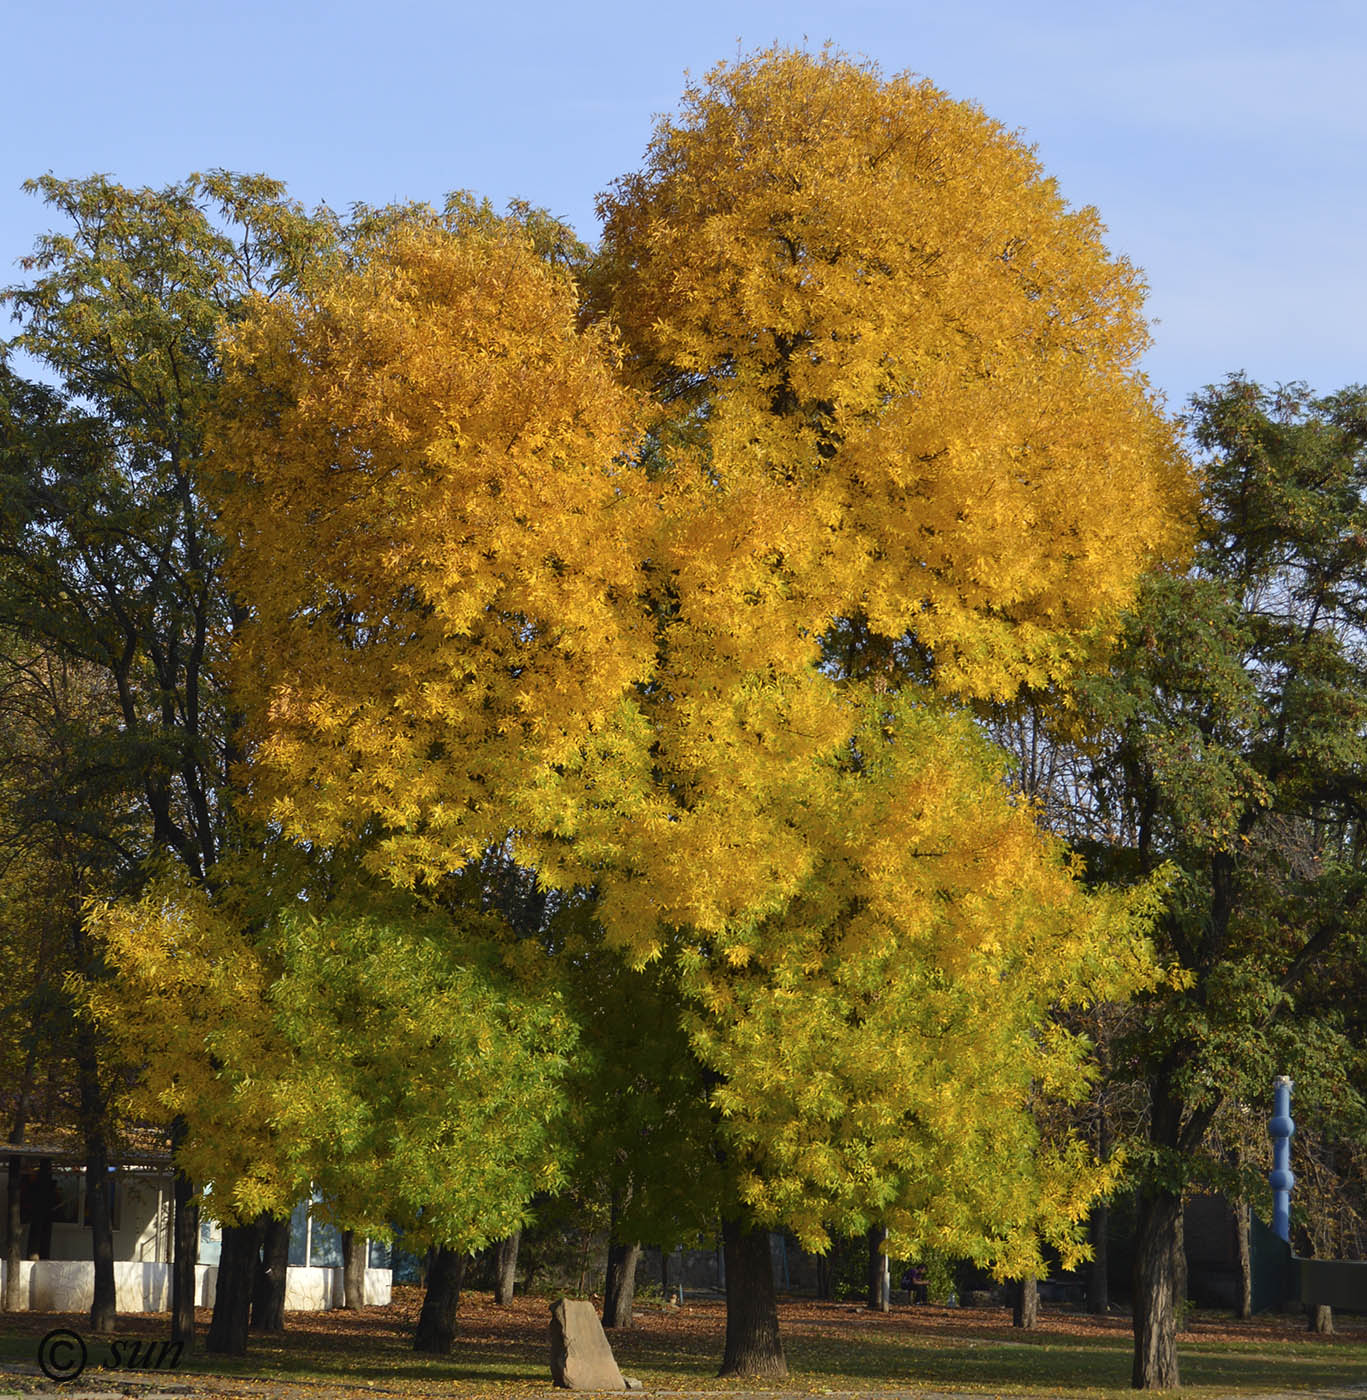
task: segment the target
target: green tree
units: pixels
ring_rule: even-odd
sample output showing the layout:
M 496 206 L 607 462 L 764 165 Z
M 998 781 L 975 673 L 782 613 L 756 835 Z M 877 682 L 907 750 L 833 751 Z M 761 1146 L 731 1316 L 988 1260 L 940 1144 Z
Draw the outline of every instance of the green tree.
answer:
M 635 1263 L 643 1240 L 668 1249 L 714 1232 L 723 1192 L 708 1077 L 694 1055 L 681 1018 L 676 971 L 662 960 L 634 968 L 605 942 L 592 890 L 554 891 L 539 884 L 536 871 L 516 864 L 509 839 L 486 850 L 480 860 L 440 882 L 439 902 L 450 911 L 477 909 L 496 917 L 510 939 L 504 958 L 526 976 L 550 977 L 562 990 L 579 1033 L 572 1068 L 564 1086 L 568 1110 L 561 1130 L 570 1152 L 571 1197 L 549 1204 L 575 1215 L 606 1213 L 611 1235 L 603 1325 L 630 1325 Z
M 120 767 L 130 794 L 139 798 L 152 826 L 145 848 L 170 852 L 199 879 L 223 844 L 221 803 L 229 732 L 213 661 L 233 613 L 218 571 L 220 550 L 198 493 L 206 416 L 216 380 L 215 336 L 249 293 L 276 294 L 308 260 L 336 242 L 334 221 L 305 215 L 272 180 L 216 172 L 161 191 L 125 189 L 99 176 L 76 182 L 45 177 L 28 185 L 72 224 L 71 232 L 47 234 L 21 264 L 34 280 L 5 290 L 4 299 L 23 328 L 12 343 L 61 379 L 60 393 L 7 381 L 22 437 L 5 461 L 5 619 L 22 635 L 107 672 L 117 699 Z
M 136 889 L 148 860 L 167 855 L 200 880 L 225 848 L 233 726 L 215 664 L 235 613 L 219 573 L 220 549 L 198 489 L 206 412 L 215 392 L 217 330 L 250 291 L 272 296 L 336 243 L 336 223 L 329 215 L 307 216 L 269 179 L 215 172 L 160 191 L 127 189 L 99 176 L 68 182 L 48 176 L 28 186 L 65 219 L 66 229 L 44 236 L 23 264 L 31 279 L 2 293 L 21 328 L 13 341 L 59 382 L 57 390 L 25 383 L 6 367 L 0 385 L 3 457 L 0 461 L 0 621 L 28 646 L 97 673 L 109 708 L 70 791 L 94 781 L 110 802 L 100 809 L 66 808 L 65 819 L 80 829 L 96 810 L 112 810 L 118 818 L 98 839 L 119 849 L 118 889 Z M 177 1181 L 175 1331 L 182 1339 L 193 1335 L 193 1255 L 197 1238 L 188 1177 Z M 85 892 L 110 894 L 108 883 Z
M 1360 389 L 1316 399 L 1297 385 L 1271 393 L 1237 376 L 1195 398 L 1188 426 L 1203 456 L 1197 546 L 1191 569 L 1151 574 L 1126 625 L 1111 672 L 1089 688 L 1070 721 L 1092 736 L 1057 769 L 1066 779 L 1055 793 L 1094 876 L 1113 880 L 1144 878 L 1166 863 L 1176 872 L 1156 932 L 1160 953 L 1176 974 L 1141 1002 L 1143 1015 L 1116 1058 L 1139 1067 L 1145 1103 L 1146 1146 L 1131 1164 L 1138 1197 L 1134 1385 L 1160 1389 L 1178 1384 L 1174 1250 L 1184 1189 L 1226 1166 L 1203 1150 L 1210 1127 L 1225 1104 L 1265 1105 L 1275 1073 L 1331 1086 L 1347 1110 L 1362 1097 L 1362 1084 L 1343 1073 L 1358 1062 L 1352 1047 L 1352 969 L 1361 962 L 1367 873 L 1362 858 L 1367 689 L 1362 650 L 1367 556 L 1367 397 Z
M 129 1095 L 132 1108 L 145 1120 L 186 1124 L 181 1160 L 196 1180 L 213 1183 L 207 1207 L 220 1222 L 254 1240 L 253 1225 L 262 1215 L 283 1216 L 316 1188 L 325 1215 L 341 1227 L 384 1238 L 397 1226 L 408 1240 L 466 1254 L 521 1225 L 532 1197 L 558 1185 L 564 1155 L 565 1079 L 575 1026 L 545 967 L 511 971 L 502 956 L 511 941 L 492 914 L 427 908 L 411 895 L 338 876 L 346 861 L 316 862 L 303 883 L 287 852 L 260 881 L 238 867 L 215 871 L 222 886 L 215 896 L 183 876 L 154 883 L 140 899 L 108 903 L 89 919 L 117 973 L 92 999 L 95 1016 L 141 1072 Z M 219 1350 L 245 1350 L 250 1270 L 220 1330 Z M 294 867 L 294 888 L 279 874 Z

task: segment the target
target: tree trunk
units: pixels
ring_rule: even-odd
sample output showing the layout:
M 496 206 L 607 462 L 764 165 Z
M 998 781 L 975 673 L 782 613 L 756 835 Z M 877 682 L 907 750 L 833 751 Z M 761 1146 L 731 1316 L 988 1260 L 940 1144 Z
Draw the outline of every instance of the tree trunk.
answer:
M 76 1051 L 81 1127 L 86 1149 L 86 1217 L 91 1233 L 91 1246 L 94 1275 L 90 1323 L 93 1333 L 107 1335 L 115 1331 L 117 1317 L 110 1193 L 113 1188 L 110 1178 L 107 1133 L 107 1099 L 100 1082 L 98 1052 L 93 1033 L 84 1023 L 77 1039 Z
M 344 1308 L 355 1312 L 365 1307 L 365 1275 L 368 1247 L 367 1238 L 358 1232 L 349 1229 L 342 1232 Z
M 206 1348 L 211 1353 L 241 1355 L 246 1353 L 258 1254 L 265 1224 L 255 1223 L 248 1226 L 222 1226 L 222 1242 L 214 1306 Z
M 3 1307 L 5 1311 L 18 1311 L 23 1305 L 21 1286 L 21 1268 L 23 1257 L 21 1206 L 21 1184 L 22 1160 L 17 1153 L 8 1157 L 6 1197 L 6 1219 L 5 1292 Z
M 782 1377 L 788 1375 L 780 1338 L 768 1231 L 730 1219 L 723 1220 L 723 1237 L 726 1278 L 727 1321 L 724 1356 L 719 1376 Z
M 1109 1238 L 1110 1220 L 1108 1203 L 1104 1198 L 1097 1201 L 1089 1215 L 1089 1237 L 1093 1250 L 1093 1257 L 1088 1276 L 1086 1303 L 1090 1314 L 1106 1317 L 1110 1310 L 1109 1285 Z M 1097 1158 L 1103 1162 L 1108 1162 L 1114 1152 L 1110 1117 L 1104 1099 L 1100 1102 L 1097 1123 Z
M 1251 1319 L 1253 1315 L 1252 1297 L 1251 1222 L 1251 1207 L 1246 1200 L 1240 1199 L 1235 1203 L 1234 1216 L 1239 1283 L 1236 1304 L 1236 1316 L 1241 1320 Z
M 285 1329 L 285 1307 L 290 1231 L 290 1219 L 271 1216 L 266 1220 L 260 1258 L 255 1269 L 250 1321 L 251 1330 L 281 1334 Z
M 172 1323 L 171 1338 L 188 1350 L 193 1347 L 195 1336 L 196 1268 L 200 1230 L 199 1207 L 194 1198 L 194 1183 L 178 1169 L 174 1178 L 173 1199 Z M 173 1140 L 185 1130 L 179 1121 L 173 1131 Z
M 494 1244 L 494 1267 L 493 1300 L 495 1304 L 505 1305 L 511 1302 L 514 1296 L 516 1268 L 520 1242 L 520 1228 Z
M 1133 1305 L 1134 1353 L 1132 1383 L 1136 1389 L 1171 1389 L 1180 1385 L 1176 1341 L 1178 1323 L 1175 1270 L 1178 1224 L 1181 1214 L 1181 1199 L 1170 1191 L 1152 1189 L 1139 1192 L 1133 1283 Z
M 1038 1278 L 1031 1276 L 1014 1281 L 1012 1289 L 1012 1322 L 1014 1327 L 1028 1330 L 1034 1328 L 1038 1321 Z
M 466 1256 L 442 1245 L 429 1255 L 425 1296 L 414 1338 L 414 1350 L 441 1355 L 448 1355 L 453 1348 L 457 1311 L 466 1263 Z
M 618 1243 L 614 1240 L 609 1247 L 603 1315 L 603 1328 L 630 1328 L 633 1323 L 633 1307 L 636 1272 L 641 1250 L 639 1242 L 627 1244 Z
M 887 1226 L 875 1225 L 868 1228 L 867 1236 L 868 1264 L 867 1309 L 875 1311 L 888 1312 L 890 1304 L 889 1259 L 883 1247 L 888 1235 Z
M 1185 1245 L 1185 1204 L 1179 1200 L 1176 1219 L 1173 1242 L 1173 1292 L 1175 1313 L 1179 1329 L 1185 1310 L 1188 1288 L 1188 1278 L 1187 1257 Z
M 51 1158 L 43 1158 L 39 1161 L 37 1179 L 33 1196 L 33 1212 L 30 1220 L 25 1254 L 27 1258 L 47 1260 L 51 1257 L 53 1217 L 56 1201 L 56 1191 Z
M 24 1304 L 21 1276 L 23 1258 L 22 1219 L 22 1158 L 16 1151 L 8 1157 L 6 1174 L 5 1281 L 4 1297 L 0 1304 L 5 1311 L 18 1311 Z M 8 1139 L 10 1145 L 17 1147 L 23 1144 L 34 1084 L 37 1050 L 36 1040 L 30 1042 L 19 1086 Z
M 1089 1312 L 1095 1315 L 1107 1315 L 1109 1311 L 1108 1247 L 1109 1207 L 1103 1202 L 1092 1208 L 1089 1226 L 1089 1233 L 1093 1248 L 1093 1258 L 1088 1275 L 1087 1304 Z
M 98 1141 L 88 1142 L 86 1181 L 86 1213 L 91 1232 L 91 1245 L 94 1270 L 94 1284 L 90 1318 L 91 1332 L 107 1335 L 115 1332 L 117 1320 L 113 1237 L 110 1206 L 111 1179 L 108 1164 L 107 1148 L 100 1133 Z
M 1309 1331 L 1323 1335 L 1334 1335 L 1334 1330 L 1332 1307 L 1324 1304 L 1312 1304 L 1307 1306 L 1307 1323 Z
M 834 1273 L 829 1247 L 827 1253 L 817 1256 L 816 1264 L 817 1270 L 817 1295 L 820 1300 L 828 1301 L 833 1298 Z

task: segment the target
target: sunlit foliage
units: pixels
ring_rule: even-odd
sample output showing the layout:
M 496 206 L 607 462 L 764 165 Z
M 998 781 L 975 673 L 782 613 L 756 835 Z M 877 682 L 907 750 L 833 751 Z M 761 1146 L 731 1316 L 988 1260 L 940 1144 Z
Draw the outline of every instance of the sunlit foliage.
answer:
M 282 1215 L 316 1188 L 337 1223 L 382 1236 L 397 1224 L 414 1240 L 474 1250 L 520 1224 L 532 1195 L 557 1185 L 564 1156 L 557 1121 L 565 1110 L 561 1086 L 575 1033 L 560 999 L 547 985 L 516 978 L 500 966 L 497 921 L 472 915 L 463 927 L 399 894 L 350 891 L 303 901 L 280 889 L 244 900 L 253 873 L 239 868 L 232 883 L 238 896 L 214 901 L 200 886 L 167 877 L 140 899 L 95 908 L 88 921 L 119 973 L 90 996 L 93 1012 L 141 1074 L 129 1092 L 128 1109 L 147 1121 L 182 1121 L 188 1130 L 179 1156 L 183 1170 L 208 1187 L 207 1209 L 222 1222 L 251 1222 L 261 1211 Z M 253 929 L 252 916 L 271 904 L 274 911 Z

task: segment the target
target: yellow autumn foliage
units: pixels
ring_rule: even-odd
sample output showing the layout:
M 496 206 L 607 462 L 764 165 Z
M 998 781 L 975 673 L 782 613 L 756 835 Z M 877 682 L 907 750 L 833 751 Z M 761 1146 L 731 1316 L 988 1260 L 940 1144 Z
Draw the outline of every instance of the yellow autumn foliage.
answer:
M 261 812 L 299 838 L 333 840 L 359 817 L 423 836 L 405 857 L 418 865 L 459 863 L 505 830 L 509 794 L 523 773 L 571 752 L 647 666 L 645 636 L 636 625 L 638 490 L 617 459 L 634 439 L 635 399 L 613 379 L 611 337 L 575 329 L 576 295 L 568 280 L 538 259 L 519 227 L 495 222 L 454 232 L 433 221 L 399 219 L 360 243 L 348 268 L 291 297 L 255 300 L 223 341 L 224 383 L 212 452 L 221 529 L 230 544 L 229 574 L 252 610 L 234 639 L 236 672 L 254 747 L 253 787 Z
M 1036 1117 L 1038 1107 L 1077 1101 L 1093 1075 L 1089 1043 L 1050 1020 L 1057 1008 L 1125 998 L 1153 984 L 1158 972 L 1143 938 L 1154 895 L 1088 894 L 1075 878 L 1059 844 L 1042 840 L 1028 810 L 1008 800 L 1000 759 L 966 720 L 903 698 L 870 705 L 856 740 L 862 762 L 832 774 L 827 806 L 804 834 L 815 855 L 811 873 L 780 913 L 712 939 L 681 930 L 676 948 L 694 1052 L 716 1079 L 712 1097 L 740 1202 L 759 1221 L 793 1230 L 808 1248 L 824 1249 L 832 1226 L 853 1233 L 875 1219 L 891 1225 L 899 1258 L 933 1250 L 974 1259 L 1008 1277 L 1037 1272 L 1044 1240 L 1075 1261 L 1083 1244 L 1077 1221 L 1119 1168 L 1095 1162 L 1085 1144 L 1065 1132 L 1046 1139 Z
M 177 1150 L 177 1167 L 198 1183 L 214 1183 L 213 1216 L 229 1224 L 252 1220 L 263 1211 L 286 1214 L 308 1189 L 308 1174 L 282 1143 L 275 1128 L 288 1104 L 289 1055 L 271 1017 L 266 992 L 273 975 L 257 949 L 243 939 L 238 920 L 181 872 L 173 872 L 155 883 L 141 898 L 91 903 L 85 923 L 116 976 L 91 985 L 84 997 L 87 1009 L 129 1063 L 143 1071 L 126 1089 L 123 1106 L 133 1119 L 168 1124 L 179 1118 L 193 1126 Z
M 1146 338 L 1138 273 L 1106 250 L 1094 211 L 1069 209 L 1028 148 L 976 108 L 837 56 L 768 52 L 715 70 L 657 130 L 644 167 L 602 199 L 605 235 L 584 302 L 513 225 L 393 221 L 360 242 L 347 265 L 290 299 L 255 303 L 225 339 L 222 410 L 212 453 L 233 578 L 250 616 L 234 640 L 255 810 L 298 840 L 331 844 L 366 828 L 372 865 L 398 883 L 436 883 L 501 841 L 548 886 L 591 888 L 603 934 L 634 963 L 672 959 L 695 1053 L 710 1073 L 740 1205 L 819 1244 L 830 1221 L 884 1218 L 908 1241 L 1028 1270 L 1041 1236 L 1071 1252 L 1075 1222 L 1105 1175 L 1077 1142 L 1042 1143 L 1031 1110 L 1037 1096 L 1070 1101 L 1086 1086 L 1086 1047 L 1050 1024 L 1056 1005 L 1125 996 L 1154 975 L 1142 948 L 1143 903 L 1089 895 L 1007 790 L 954 706 L 1063 682 L 1105 639 L 1143 567 L 1179 548 L 1190 486 L 1171 428 L 1136 366 Z M 840 653 L 841 628 L 875 643 Z
M 975 107 L 905 75 L 884 80 L 875 67 L 840 57 L 772 50 L 714 69 L 657 128 L 644 167 L 599 199 L 605 238 L 594 280 L 594 304 L 622 330 L 637 381 L 656 397 L 672 494 L 689 520 L 664 568 L 677 580 L 681 615 L 727 655 L 809 657 L 833 618 L 861 612 L 875 630 L 894 639 L 908 633 L 933 656 L 935 684 L 954 693 L 998 697 L 1066 675 L 1080 644 L 1130 599 L 1139 570 L 1179 542 L 1175 511 L 1190 491 L 1173 432 L 1136 365 L 1147 340 L 1139 273 L 1106 250 L 1095 210 L 1069 208 L 1026 144 Z
M 1146 338 L 1139 275 L 1106 251 L 1094 211 L 1070 211 L 1024 144 L 970 105 L 842 58 L 771 51 L 716 69 L 657 130 L 644 167 L 601 200 L 605 241 L 589 279 L 589 311 L 621 329 L 630 377 L 654 406 L 650 443 L 640 459 L 656 505 L 640 549 L 655 646 L 651 683 L 625 698 L 616 728 L 537 776 L 536 803 L 518 817 L 522 851 L 550 883 L 595 883 L 609 935 L 643 958 L 655 954 L 660 924 L 718 929 L 782 909 L 813 870 L 809 814 L 827 810 L 828 760 L 849 744 L 861 718 L 845 684 L 867 673 L 867 660 L 847 661 L 835 643 L 845 622 L 873 636 L 887 685 L 915 683 L 957 700 L 1013 695 L 1022 685 L 1059 685 L 1101 645 L 1145 565 L 1179 547 L 1190 482 L 1172 430 L 1135 364 Z
M 439 878 L 507 834 L 548 883 L 598 885 L 608 935 L 639 959 L 654 956 L 660 924 L 712 927 L 781 907 L 811 869 L 801 813 L 821 807 L 825 767 L 860 722 L 825 642 L 843 617 L 885 634 L 887 650 L 925 658 L 924 677 L 943 694 L 993 697 L 1062 677 L 1105 630 L 1144 562 L 1176 543 L 1185 479 L 1170 429 L 1133 364 L 1144 339 L 1138 275 L 1104 250 L 1094 213 L 1069 211 L 1024 146 L 973 107 L 836 57 L 770 52 L 715 71 L 658 130 L 645 167 L 604 199 L 605 241 L 591 278 L 592 329 L 576 330 L 576 289 L 536 257 L 522 227 L 494 220 L 381 222 L 342 271 L 291 300 L 258 301 L 226 338 L 222 422 L 214 446 L 235 583 L 252 612 L 236 641 L 238 688 L 250 714 L 256 811 L 302 839 L 333 841 L 371 821 L 384 829 L 374 865 L 400 881 Z M 606 312 L 621 329 L 639 396 L 622 389 Z M 654 429 L 633 462 L 625 458 L 647 416 Z

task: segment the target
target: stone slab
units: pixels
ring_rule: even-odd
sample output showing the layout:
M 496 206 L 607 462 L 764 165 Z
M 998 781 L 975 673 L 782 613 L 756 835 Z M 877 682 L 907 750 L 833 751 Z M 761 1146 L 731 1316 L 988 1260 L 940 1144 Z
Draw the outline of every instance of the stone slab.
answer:
M 559 1387 L 578 1390 L 624 1391 L 627 1387 L 616 1362 L 594 1306 L 589 1301 L 561 1298 L 551 1305 L 551 1368 L 553 1383 Z

